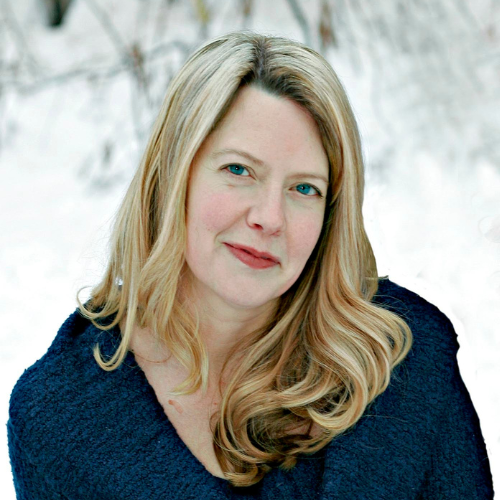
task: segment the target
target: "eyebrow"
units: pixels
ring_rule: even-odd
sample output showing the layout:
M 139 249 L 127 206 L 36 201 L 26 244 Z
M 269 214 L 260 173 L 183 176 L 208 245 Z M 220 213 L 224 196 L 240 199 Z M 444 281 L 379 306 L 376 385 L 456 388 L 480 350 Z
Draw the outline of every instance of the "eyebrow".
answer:
M 220 156 L 227 154 L 235 154 L 243 157 L 247 159 L 257 165 L 265 167 L 266 166 L 265 162 L 257 158 L 251 154 L 243 150 L 225 148 L 212 153 L 209 156 L 210 158 L 215 159 Z M 313 173 L 303 172 L 305 173 L 298 173 L 291 176 L 291 178 L 296 178 L 307 177 L 321 180 L 328 185 L 329 181 L 324 175 Z

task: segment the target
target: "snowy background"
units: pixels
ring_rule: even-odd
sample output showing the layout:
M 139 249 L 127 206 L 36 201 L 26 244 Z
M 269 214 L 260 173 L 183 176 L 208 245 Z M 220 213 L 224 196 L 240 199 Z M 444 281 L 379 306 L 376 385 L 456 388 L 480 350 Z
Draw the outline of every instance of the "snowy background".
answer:
M 62 321 L 76 308 L 75 296 L 78 288 L 96 283 L 104 267 L 109 225 L 142 153 L 153 120 L 163 98 L 168 81 L 189 54 L 206 39 L 231 30 L 245 28 L 291 37 L 307 43 L 327 56 L 347 88 L 361 128 L 367 162 L 366 222 L 381 273 L 433 302 L 450 317 L 459 335 L 461 372 L 479 414 L 497 489 L 500 484 L 500 233 L 500 5 L 496 0 L 449 0 L 357 2 L 337 0 L 73 0 L 60 26 L 50 28 L 46 8 L 50 0 L 0 0 L 0 320 L 0 421 L 7 422 L 9 393 L 22 371 L 45 353 Z M 4 431 L 0 433 L 0 492 L 3 500 L 15 499 Z

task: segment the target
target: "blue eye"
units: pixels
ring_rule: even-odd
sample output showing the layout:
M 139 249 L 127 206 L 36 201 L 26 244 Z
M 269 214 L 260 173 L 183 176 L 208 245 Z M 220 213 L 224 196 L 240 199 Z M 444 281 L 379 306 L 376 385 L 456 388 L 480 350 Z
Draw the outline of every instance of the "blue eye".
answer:
M 233 174 L 239 176 L 248 176 L 249 174 L 246 168 L 240 165 L 236 164 L 232 164 L 225 167 Z M 247 174 L 243 175 L 246 170 Z
M 316 188 L 308 184 L 301 184 L 297 186 L 296 187 L 297 191 L 307 196 L 312 196 L 316 195 L 318 196 L 322 196 L 321 192 Z

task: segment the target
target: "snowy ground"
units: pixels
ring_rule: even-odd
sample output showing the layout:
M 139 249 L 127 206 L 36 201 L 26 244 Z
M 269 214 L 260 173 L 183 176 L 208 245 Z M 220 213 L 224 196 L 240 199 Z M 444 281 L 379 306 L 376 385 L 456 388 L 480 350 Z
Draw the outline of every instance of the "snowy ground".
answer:
M 6 423 L 9 393 L 20 374 L 46 351 L 63 319 L 75 308 L 75 294 L 80 287 L 96 283 L 105 261 L 106 238 L 111 220 L 141 154 L 145 132 L 169 68 L 179 67 L 184 47 L 156 60 L 150 74 L 157 76 L 151 86 L 153 97 L 143 106 L 137 86 L 129 71 L 117 71 L 113 77 L 98 75 L 42 85 L 21 91 L 12 84 L 0 97 L 0 235 L 0 312 L 3 326 L 0 336 L 0 419 Z M 460 340 L 459 364 L 481 420 L 496 483 L 500 485 L 500 363 L 499 309 L 500 293 L 500 165 L 485 155 L 466 155 L 479 144 L 480 136 L 473 130 L 449 143 L 448 136 L 417 140 L 405 140 L 416 121 L 414 112 L 398 112 L 404 103 L 389 100 L 384 119 L 395 126 L 389 134 L 378 121 L 371 94 L 372 76 L 360 78 L 342 55 L 328 54 L 349 92 L 361 126 L 368 163 L 365 218 L 382 276 L 388 274 L 393 280 L 413 290 L 439 306 L 453 321 Z M 24 0 L 1 14 L 16 17 L 21 28 L 30 28 L 25 37 L 48 75 L 61 74 L 90 60 L 95 67 L 106 68 L 116 57 L 116 45 L 110 42 L 89 6 L 92 2 L 76 2 L 63 29 L 51 33 L 40 24 L 40 13 L 31 9 L 35 3 Z M 162 37 L 143 28 L 155 17 L 154 9 L 139 14 L 139 2 L 127 0 L 112 18 L 124 41 L 139 40 L 150 48 Z M 304 35 L 284 6 L 273 7 L 271 2 L 256 2 L 256 15 L 245 26 L 303 39 Z M 190 2 L 179 3 L 172 18 L 165 21 L 169 34 L 193 45 L 201 40 Z M 3 500 L 14 499 L 4 433 L 0 433 L 0 481 Z M 234 3 L 221 2 L 225 7 L 207 29 L 210 35 L 243 26 L 235 22 Z M 493 120 L 490 103 L 474 108 L 471 121 Z M 0 32 L 0 48 L 13 62 L 17 52 L 7 42 L 15 36 Z M 425 147 L 425 140 L 443 140 L 443 148 Z M 464 154 L 450 163 L 450 148 Z M 101 2 L 109 11 L 118 3 L 108 0 Z M 309 16 L 314 17 L 316 2 L 310 0 Z M 395 142 L 390 134 L 399 134 Z

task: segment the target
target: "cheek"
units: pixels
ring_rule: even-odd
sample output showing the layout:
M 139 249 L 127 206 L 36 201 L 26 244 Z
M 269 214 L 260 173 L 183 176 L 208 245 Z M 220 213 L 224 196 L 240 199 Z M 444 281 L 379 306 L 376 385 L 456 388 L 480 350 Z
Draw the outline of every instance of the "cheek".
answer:
M 294 223 L 289 236 L 289 247 L 291 251 L 291 256 L 297 265 L 303 267 L 311 254 L 319 238 L 321 232 L 323 221 L 323 217 L 317 214 L 313 217 L 302 217 Z
M 206 232 L 216 234 L 222 231 L 228 227 L 237 215 L 237 207 L 233 196 L 230 194 L 210 193 L 198 198 L 189 206 L 188 221 L 189 232 L 199 234 Z
M 323 219 L 320 215 L 315 217 L 305 217 L 295 221 L 288 235 L 288 241 L 289 273 L 287 273 L 287 278 L 285 282 L 278 291 L 277 296 L 284 294 L 298 279 L 318 240 L 321 232 Z

